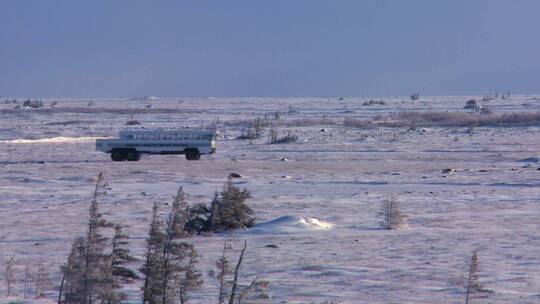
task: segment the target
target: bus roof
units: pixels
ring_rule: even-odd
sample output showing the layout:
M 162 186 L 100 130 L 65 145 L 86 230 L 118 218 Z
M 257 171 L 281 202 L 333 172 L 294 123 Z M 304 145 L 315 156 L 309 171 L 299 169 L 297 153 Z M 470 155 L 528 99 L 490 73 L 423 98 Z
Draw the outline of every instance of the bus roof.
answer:
M 119 132 L 120 136 L 127 135 L 146 135 L 167 134 L 193 134 L 202 135 L 211 134 L 215 134 L 215 132 L 214 131 L 204 130 L 182 129 L 178 129 L 180 130 L 127 130 L 121 131 Z

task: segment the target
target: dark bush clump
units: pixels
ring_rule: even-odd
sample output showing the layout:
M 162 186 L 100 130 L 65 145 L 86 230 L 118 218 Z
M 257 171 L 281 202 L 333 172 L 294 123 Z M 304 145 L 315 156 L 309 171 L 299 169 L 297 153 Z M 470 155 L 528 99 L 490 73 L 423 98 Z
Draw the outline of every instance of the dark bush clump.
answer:
M 271 129 L 268 136 L 268 143 L 271 144 L 277 144 L 290 143 L 298 141 L 298 136 L 294 134 L 289 130 L 287 130 L 287 134 L 286 135 L 282 137 L 278 137 L 278 133 L 277 129 Z
M 28 99 L 23 102 L 23 107 L 28 108 L 39 108 L 43 107 L 44 104 L 43 103 L 41 100 L 32 100 Z
M 464 109 L 477 109 L 478 107 L 478 106 L 475 99 L 471 99 L 470 101 L 469 99 L 464 107 Z
M 386 103 L 381 99 L 379 100 L 371 100 L 367 101 L 362 104 L 363 106 L 378 105 L 385 105 Z
M 245 229 L 253 226 L 255 221 L 254 212 L 245 202 L 251 196 L 249 190 L 236 187 L 232 182 L 232 178 L 230 176 L 225 184 L 223 191 L 219 193 L 216 192 L 209 208 L 203 204 L 198 204 L 189 208 L 189 219 L 186 224 L 186 230 L 193 233 L 208 232 L 215 232 L 236 229 Z

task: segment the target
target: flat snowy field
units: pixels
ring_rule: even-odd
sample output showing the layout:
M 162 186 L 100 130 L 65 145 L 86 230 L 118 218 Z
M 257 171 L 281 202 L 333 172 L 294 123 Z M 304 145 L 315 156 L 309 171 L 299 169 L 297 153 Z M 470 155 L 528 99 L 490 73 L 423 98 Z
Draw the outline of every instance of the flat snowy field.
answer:
M 209 202 L 231 171 L 243 175 L 235 183 L 250 190 L 253 197 L 247 202 L 255 211 L 259 224 L 287 216 L 273 223 L 261 225 L 250 231 L 234 233 L 232 257 L 235 261 L 242 240 L 247 240 L 249 248 L 241 272 L 248 280 L 257 274 L 270 282 L 271 303 L 464 303 L 464 278 L 472 250 L 477 249 L 480 265 L 480 280 L 486 291 L 478 303 L 540 303 L 540 127 L 478 127 L 471 130 L 456 127 L 382 128 L 363 129 L 343 126 L 343 118 L 369 118 L 401 111 L 461 111 L 466 101 L 475 96 L 422 97 L 418 102 L 404 97 L 384 98 L 385 105 L 361 105 L 370 98 L 220 98 L 94 99 L 89 107 L 89 100 L 59 99 L 55 108 L 49 107 L 55 99 L 44 100 L 45 108 L 13 110 L 14 104 L 0 104 L 0 274 L 7 258 L 14 255 L 17 261 L 16 298 L 22 298 L 24 266 L 43 260 L 56 285 L 59 281 L 59 265 L 65 262 L 72 240 L 85 232 L 88 207 L 97 172 L 104 172 L 110 187 L 101 205 L 106 218 L 124 224 L 131 237 L 131 248 L 142 261 L 153 201 L 158 202 L 164 215 L 177 188 L 182 185 L 190 195 L 190 203 Z M 130 128 L 203 128 L 216 122 L 220 134 L 217 153 L 188 163 L 183 156 L 144 156 L 140 162 L 112 162 L 107 154 L 95 152 L 95 138 L 117 136 L 118 131 L 128 129 L 129 112 L 143 125 Z M 206 275 L 219 257 L 226 235 L 193 236 L 200 257 L 199 269 L 205 274 L 205 287 L 194 295 L 193 303 L 215 303 L 217 292 L 214 280 Z M 289 129 L 300 137 L 297 143 L 266 145 L 266 134 L 252 142 L 236 139 L 246 127 L 245 122 L 266 115 L 272 119 L 275 112 L 280 112 L 281 120 L 293 125 L 278 127 L 281 136 Z M 380 230 L 377 214 L 383 201 L 390 196 L 396 197 L 408 219 L 407 227 L 395 231 Z M 540 111 L 540 98 L 533 96 L 513 96 L 508 100 L 479 101 L 480 105 L 488 104 L 495 112 Z M 314 218 L 332 224 L 325 228 L 310 223 L 298 225 L 300 219 Z M 139 301 L 138 283 L 128 287 L 132 302 Z M 5 289 L 2 282 L 0 301 L 6 302 Z M 48 295 L 53 302 L 56 294 L 51 291 Z

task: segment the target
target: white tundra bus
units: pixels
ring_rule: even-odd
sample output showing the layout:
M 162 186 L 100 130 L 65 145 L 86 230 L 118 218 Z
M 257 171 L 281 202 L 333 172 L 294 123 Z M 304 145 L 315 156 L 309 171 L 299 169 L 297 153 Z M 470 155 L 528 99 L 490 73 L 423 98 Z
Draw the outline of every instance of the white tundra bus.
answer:
M 144 130 L 130 131 L 120 131 L 118 139 L 96 139 L 96 150 L 111 154 L 112 161 L 121 161 L 125 160 L 132 161 L 136 161 L 140 160 L 141 154 L 159 154 L 163 155 L 170 154 L 185 154 L 186 160 L 199 160 L 202 154 L 210 154 L 215 153 L 216 149 L 215 142 L 215 132 L 209 131 L 183 129 L 185 130 L 165 131 L 148 131 Z

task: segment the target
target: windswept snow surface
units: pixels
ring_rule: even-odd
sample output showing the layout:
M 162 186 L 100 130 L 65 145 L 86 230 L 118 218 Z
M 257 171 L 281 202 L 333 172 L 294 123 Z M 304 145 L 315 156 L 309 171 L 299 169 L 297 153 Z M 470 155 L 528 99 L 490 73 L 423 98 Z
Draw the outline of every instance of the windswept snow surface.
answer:
M 50 143 L 52 144 L 57 143 L 63 143 L 86 142 L 95 142 L 96 139 L 101 139 L 104 137 L 64 137 L 59 137 L 50 138 L 28 139 L 16 139 L 0 141 L 0 143 L 17 144 L 27 144 L 46 143 Z
M 193 303 L 215 303 L 217 292 L 214 279 L 206 275 L 220 256 L 224 241 L 232 236 L 234 247 L 229 256 L 235 262 L 242 242 L 246 239 L 248 248 L 241 271 L 244 282 L 257 275 L 270 282 L 268 303 L 464 303 L 464 278 L 472 250 L 477 249 L 485 303 L 540 303 L 540 132 L 540 126 L 455 128 L 353 128 L 342 125 L 345 118 L 365 119 L 402 111 L 461 111 L 467 100 L 479 96 L 440 96 L 411 101 L 403 97 L 383 98 L 386 104 L 362 106 L 369 98 L 164 98 L 148 99 L 58 99 L 55 108 L 49 107 L 55 99 L 44 99 L 44 109 L 15 109 L 13 104 L 0 104 L 0 270 L 11 255 L 17 257 L 15 297 L 22 297 L 24 266 L 43 261 L 57 287 L 59 283 L 59 266 L 65 262 L 73 239 L 84 233 L 91 193 L 98 172 L 104 172 L 109 186 L 102 200 L 102 210 L 106 218 L 124 225 L 131 238 L 131 247 L 139 260 L 131 265 L 134 270 L 140 268 L 153 203 L 158 202 L 162 216 L 170 209 L 171 197 L 180 185 L 189 193 L 189 203 L 209 203 L 232 171 L 241 175 L 234 183 L 250 190 L 252 195 L 248 202 L 255 211 L 258 225 L 246 231 L 197 236 L 192 239 L 200 256 L 199 267 L 206 281 L 202 289 L 193 294 Z M 144 156 L 140 162 L 112 162 L 107 154 L 95 151 L 94 138 L 117 137 L 118 131 L 130 128 L 204 128 L 215 125 L 219 129 L 218 153 L 188 162 L 181 156 Z M 253 141 L 236 139 L 255 118 L 274 117 L 276 111 L 281 118 L 277 127 L 281 136 L 289 129 L 300 137 L 297 143 L 266 145 L 268 130 Z M 381 202 L 393 195 L 408 218 L 407 229 L 388 231 L 379 229 Z M 479 103 L 497 112 L 540 111 L 539 96 L 513 96 L 508 100 L 498 99 Z M 126 287 L 132 302 L 140 301 L 139 281 Z M 131 113 L 141 126 L 124 126 Z M 53 302 L 57 294 L 52 290 L 45 295 Z M 0 297 L 5 295 L 3 282 L 0 286 Z
M 286 216 L 282 216 L 271 221 L 260 223 L 251 228 L 247 229 L 246 233 L 261 234 L 283 234 L 306 233 L 317 231 L 332 229 L 335 225 L 329 222 L 321 221 L 316 218 L 309 218 L 305 219 L 299 216 L 288 215 Z

